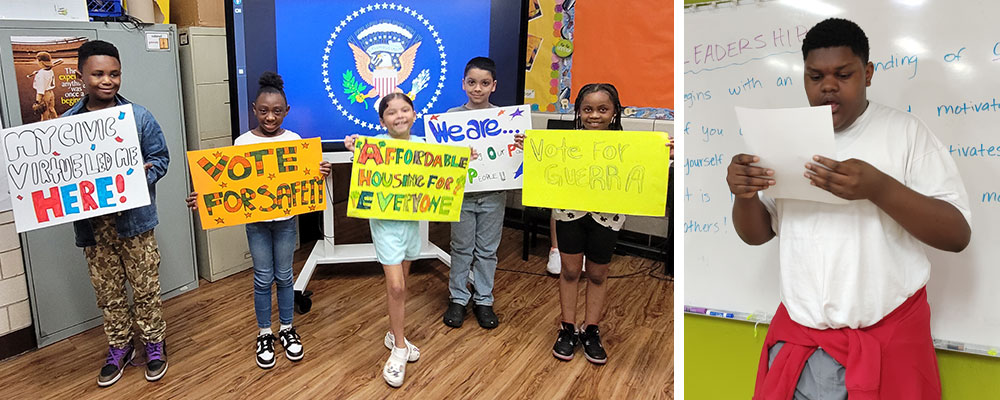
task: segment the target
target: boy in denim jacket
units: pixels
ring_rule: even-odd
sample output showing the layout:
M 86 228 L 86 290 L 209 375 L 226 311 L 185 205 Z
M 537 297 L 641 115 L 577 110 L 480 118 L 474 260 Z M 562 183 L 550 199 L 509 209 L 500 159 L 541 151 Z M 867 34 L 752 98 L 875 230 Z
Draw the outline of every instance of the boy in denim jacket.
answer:
M 158 272 L 160 261 L 160 255 L 153 231 L 158 222 L 155 203 L 155 183 L 166 174 L 169 158 L 168 151 L 162 130 L 152 114 L 146 108 L 132 103 L 151 203 L 142 207 L 74 222 L 75 240 L 77 246 L 83 248 L 88 262 L 90 276 L 104 319 L 104 328 L 109 344 L 109 355 L 99 374 L 98 385 L 104 388 L 113 384 L 122 376 L 122 370 L 136 354 L 132 343 L 133 323 L 139 326 L 147 357 L 145 377 L 149 381 L 155 381 L 163 377 L 167 369 L 167 361 L 164 346 L 165 323 L 163 319 Z M 85 87 L 86 96 L 62 116 L 70 116 L 131 103 L 118 93 L 121 82 L 121 65 L 118 50 L 108 42 L 94 40 L 83 44 L 78 51 L 79 72 Z M 130 311 L 125 288 L 126 279 L 133 290 L 133 306 Z

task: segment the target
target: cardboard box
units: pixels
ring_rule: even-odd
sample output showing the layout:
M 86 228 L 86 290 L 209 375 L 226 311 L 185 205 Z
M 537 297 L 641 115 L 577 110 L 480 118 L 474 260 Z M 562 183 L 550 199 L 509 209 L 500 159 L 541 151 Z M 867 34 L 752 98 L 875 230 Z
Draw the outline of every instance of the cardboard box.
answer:
M 225 27 L 225 17 L 223 0 L 172 0 L 169 2 L 170 18 L 170 22 L 175 24 L 180 27 L 191 26 Z
M 169 19 L 169 0 L 127 0 L 123 2 L 126 14 L 136 18 L 145 23 L 167 24 L 172 22 Z

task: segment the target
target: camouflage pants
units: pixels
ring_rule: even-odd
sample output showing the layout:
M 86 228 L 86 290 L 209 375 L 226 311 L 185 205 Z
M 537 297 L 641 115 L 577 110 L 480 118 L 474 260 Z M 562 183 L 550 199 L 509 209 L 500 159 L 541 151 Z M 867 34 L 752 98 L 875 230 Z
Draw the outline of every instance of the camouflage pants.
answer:
M 149 343 L 163 341 L 166 326 L 163 317 L 158 274 L 160 255 L 153 230 L 128 238 L 120 238 L 115 227 L 115 215 L 111 214 L 91 219 L 97 245 L 83 248 L 89 267 L 90 278 L 95 290 L 98 306 L 103 312 L 105 332 L 110 346 L 122 347 L 131 342 L 134 322 L 140 328 L 143 341 Z M 126 279 L 133 290 L 133 307 L 129 307 L 125 285 Z

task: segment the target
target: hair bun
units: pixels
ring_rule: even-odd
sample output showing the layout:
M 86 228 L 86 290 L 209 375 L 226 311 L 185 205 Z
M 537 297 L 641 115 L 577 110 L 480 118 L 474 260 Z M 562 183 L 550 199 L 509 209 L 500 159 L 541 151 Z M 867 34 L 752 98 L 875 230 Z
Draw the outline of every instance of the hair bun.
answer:
M 278 73 L 268 71 L 263 73 L 260 77 L 258 82 L 261 87 L 273 87 L 279 90 L 283 90 L 284 83 L 282 78 Z

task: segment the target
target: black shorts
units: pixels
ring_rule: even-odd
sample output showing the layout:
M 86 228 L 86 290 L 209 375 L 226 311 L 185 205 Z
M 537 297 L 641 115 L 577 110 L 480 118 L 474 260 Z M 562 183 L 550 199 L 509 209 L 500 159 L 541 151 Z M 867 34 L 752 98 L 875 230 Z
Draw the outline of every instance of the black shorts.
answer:
M 577 254 L 584 253 L 587 259 L 598 264 L 609 264 L 617 241 L 618 232 L 596 222 L 590 214 L 576 220 L 567 222 L 561 221 L 556 221 L 556 231 L 558 244 L 560 252 L 571 254 Z

